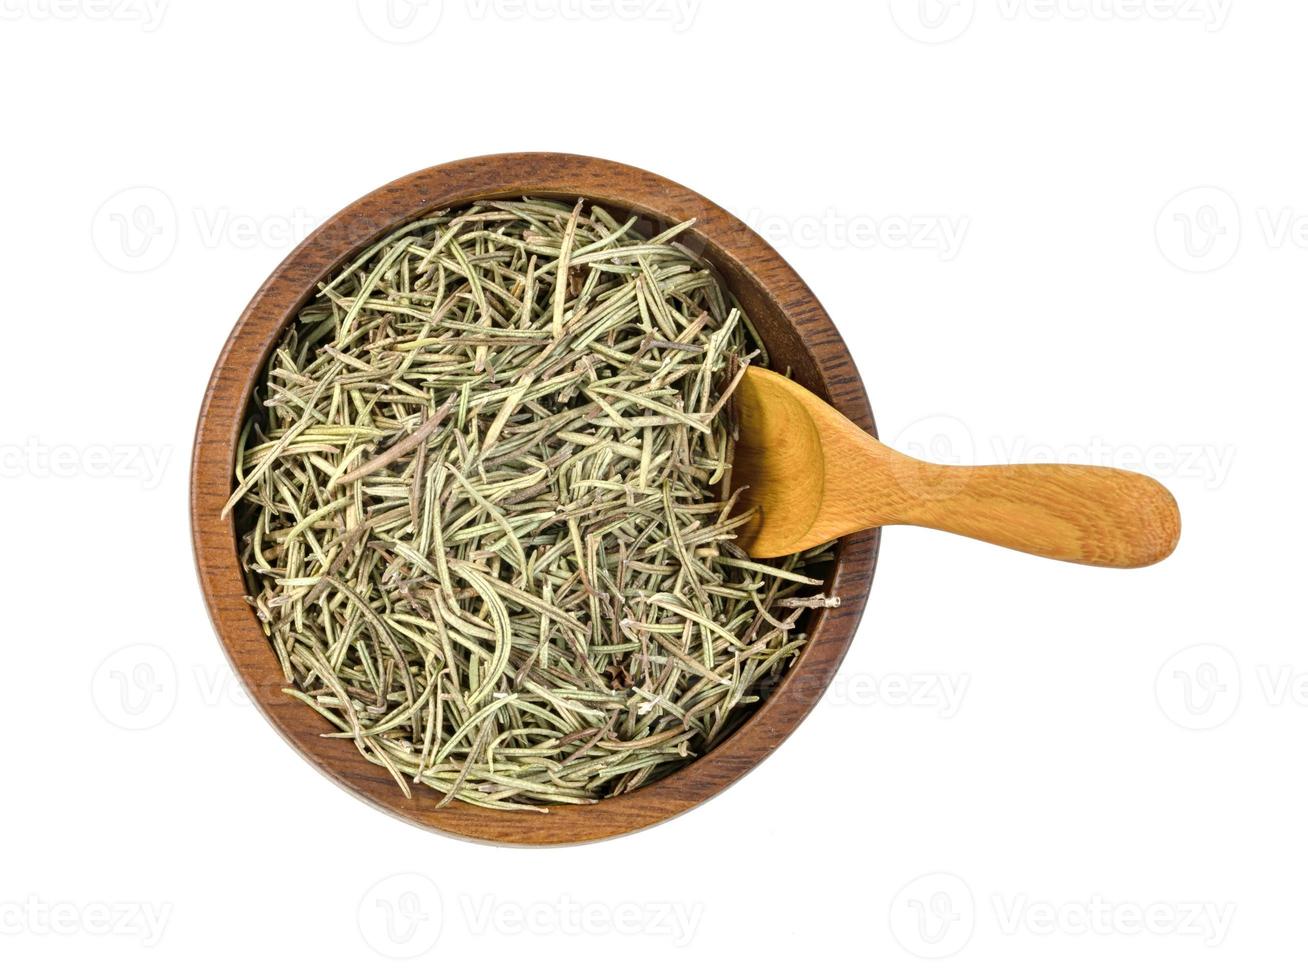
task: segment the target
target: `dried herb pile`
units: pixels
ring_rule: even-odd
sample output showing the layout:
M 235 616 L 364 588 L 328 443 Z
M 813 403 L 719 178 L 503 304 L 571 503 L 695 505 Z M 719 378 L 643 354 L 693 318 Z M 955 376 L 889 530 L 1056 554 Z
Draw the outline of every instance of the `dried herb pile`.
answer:
M 730 393 L 745 364 L 764 361 L 751 327 L 712 272 L 676 241 L 684 225 L 648 237 L 594 205 L 516 200 L 485 202 L 419 220 L 386 237 L 325 283 L 272 355 L 242 438 L 229 509 L 236 509 L 251 600 L 296 695 L 405 788 L 422 783 L 453 799 L 501 809 L 588 802 L 632 790 L 695 758 L 729 734 L 805 643 L 796 623 L 806 608 L 837 603 L 820 595 L 823 551 L 774 563 L 752 562 L 732 541 L 745 519 L 729 489 L 732 439 Z

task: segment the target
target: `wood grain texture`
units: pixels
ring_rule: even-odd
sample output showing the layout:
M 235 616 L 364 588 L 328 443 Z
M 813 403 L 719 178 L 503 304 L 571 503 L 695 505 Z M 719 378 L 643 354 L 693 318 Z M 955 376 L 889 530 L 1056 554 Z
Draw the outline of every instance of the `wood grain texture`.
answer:
M 1170 555 L 1179 539 L 1180 517 L 1174 498 L 1160 483 L 1144 475 L 1107 467 L 1048 464 L 962 467 L 937 465 L 911 458 L 884 445 L 812 393 L 773 371 L 750 367 L 735 392 L 741 425 L 732 474 L 736 485 L 748 487 L 741 504 L 758 508 L 760 516 L 743 530 L 740 541 L 755 557 L 771 558 L 800 551 L 864 528 L 903 524 L 943 530 L 1036 555 L 1090 565 L 1131 569 L 1152 564 Z
M 492 811 L 458 803 L 435 809 L 439 794 L 422 786 L 407 800 L 385 770 L 364 760 L 348 740 L 321 738 L 326 726 L 310 707 L 280 692 L 285 685 L 274 653 L 246 600 L 233 522 L 218 515 L 233 486 L 232 474 L 238 435 L 252 391 L 272 348 L 322 279 L 377 238 L 430 211 L 483 199 L 530 195 L 566 199 L 581 196 L 616 210 L 643 215 L 658 229 L 692 218 L 698 222 L 682 239 L 716 267 L 753 320 L 772 359 L 868 433 L 876 434 L 864 388 L 846 347 L 820 303 L 790 266 L 744 223 L 691 190 L 659 176 L 622 164 L 569 154 L 519 153 L 466 159 L 414 173 L 374 191 L 331 218 L 293 251 L 255 294 L 221 352 L 202 405 L 193 452 L 190 499 L 192 535 L 199 578 L 218 637 L 252 699 L 282 736 L 319 769 L 363 800 L 419 826 L 468 839 L 504 844 L 547 845 L 599 840 L 636 831 L 686 811 L 728 787 L 772 752 L 803 720 L 828 685 L 848 647 L 863 612 L 880 541 L 876 531 L 858 533 L 841 541 L 827 588 L 842 597 L 842 606 L 814 614 L 808 644 L 780 685 L 736 733 L 704 757 L 664 779 L 626 795 L 591 805 L 553 807 L 549 814 Z

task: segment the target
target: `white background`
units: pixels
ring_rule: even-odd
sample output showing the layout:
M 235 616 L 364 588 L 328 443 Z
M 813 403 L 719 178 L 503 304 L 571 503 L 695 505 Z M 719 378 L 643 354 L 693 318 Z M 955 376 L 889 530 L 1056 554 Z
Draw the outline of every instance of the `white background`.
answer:
M 1308 213 L 1302 67 L 1308 8 L 1253 0 L 964 0 L 866 4 L 635 0 L 453 0 L 412 8 L 368 2 L 0 0 L 3 99 L 0 486 L 4 507 L 5 800 L 0 810 L 0 968 L 6 976 L 223 977 L 282 968 L 317 974 L 469 975 L 1035 977 L 1280 975 L 1302 965 L 1308 855 L 1302 823 L 1305 704 L 1302 341 Z M 1097 461 L 1150 471 L 1176 492 L 1186 529 L 1175 557 L 1151 570 L 1115 572 L 1051 563 L 924 531 L 889 529 L 867 615 L 835 686 L 798 733 L 746 780 L 693 813 L 625 840 L 560 850 L 500 850 L 425 834 L 354 801 L 298 758 L 243 699 L 210 628 L 193 573 L 185 506 L 190 436 L 206 379 L 233 321 L 268 272 L 315 223 L 370 189 L 415 169 L 471 154 L 551 148 L 624 160 L 689 184 L 766 233 L 821 297 L 855 355 L 887 441 L 940 459 Z

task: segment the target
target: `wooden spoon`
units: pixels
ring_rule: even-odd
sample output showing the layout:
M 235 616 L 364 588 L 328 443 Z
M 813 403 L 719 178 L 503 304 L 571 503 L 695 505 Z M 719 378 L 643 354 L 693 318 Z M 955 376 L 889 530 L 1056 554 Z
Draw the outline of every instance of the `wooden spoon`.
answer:
M 1045 464 L 962 467 L 933 465 L 901 454 L 867 434 L 811 392 L 773 371 L 749 366 L 735 392 L 741 432 L 735 450 L 732 486 L 743 487 L 741 507 L 758 507 L 758 516 L 743 529 L 739 543 L 754 557 L 769 558 L 797 552 L 865 528 L 899 524 L 936 528 L 1041 556 L 1092 565 L 1127 568 L 1152 564 L 1171 554 L 1179 538 L 1180 518 L 1174 498 L 1160 483 L 1143 475 L 1106 467 Z

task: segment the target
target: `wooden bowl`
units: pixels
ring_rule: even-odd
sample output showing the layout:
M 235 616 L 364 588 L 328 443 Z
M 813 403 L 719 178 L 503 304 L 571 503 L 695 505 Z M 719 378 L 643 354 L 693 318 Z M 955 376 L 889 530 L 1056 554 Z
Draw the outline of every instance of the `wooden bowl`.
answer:
M 657 175 L 614 162 L 567 154 L 519 153 L 465 159 L 411 174 L 368 194 L 327 221 L 294 250 L 259 289 L 236 324 L 215 366 L 198 420 L 191 477 L 191 523 L 199 577 L 215 629 L 239 677 L 269 721 L 306 759 L 355 795 L 414 824 L 464 838 L 506 844 L 559 844 L 598 840 L 628 833 L 673 817 L 716 795 L 759 763 L 795 729 L 825 690 L 852 640 L 872 581 L 879 539 L 875 530 L 841 540 L 828 587 L 843 600 L 839 608 L 815 612 L 808 626 L 810 639 L 782 682 L 733 735 L 705 756 L 647 787 L 592 805 L 555 806 L 548 814 L 490 810 L 456 802 L 437 810 L 438 793 L 420 785 L 407 800 L 385 770 L 364 760 L 349 740 L 321 738 L 326 725 L 310 707 L 282 693 L 285 682 L 275 654 L 247 601 L 233 519 L 218 516 L 232 490 L 235 447 L 251 394 L 274 344 L 328 274 L 379 237 L 431 210 L 486 199 L 528 195 L 564 199 L 583 197 L 613 209 L 642 215 L 665 227 L 694 217 L 696 225 L 681 239 L 715 266 L 755 324 L 773 362 L 872 434 L 876 433 L 866 394 L 850 354 L 818 300 L 791 267 L 747 225 L 693 191 Z

